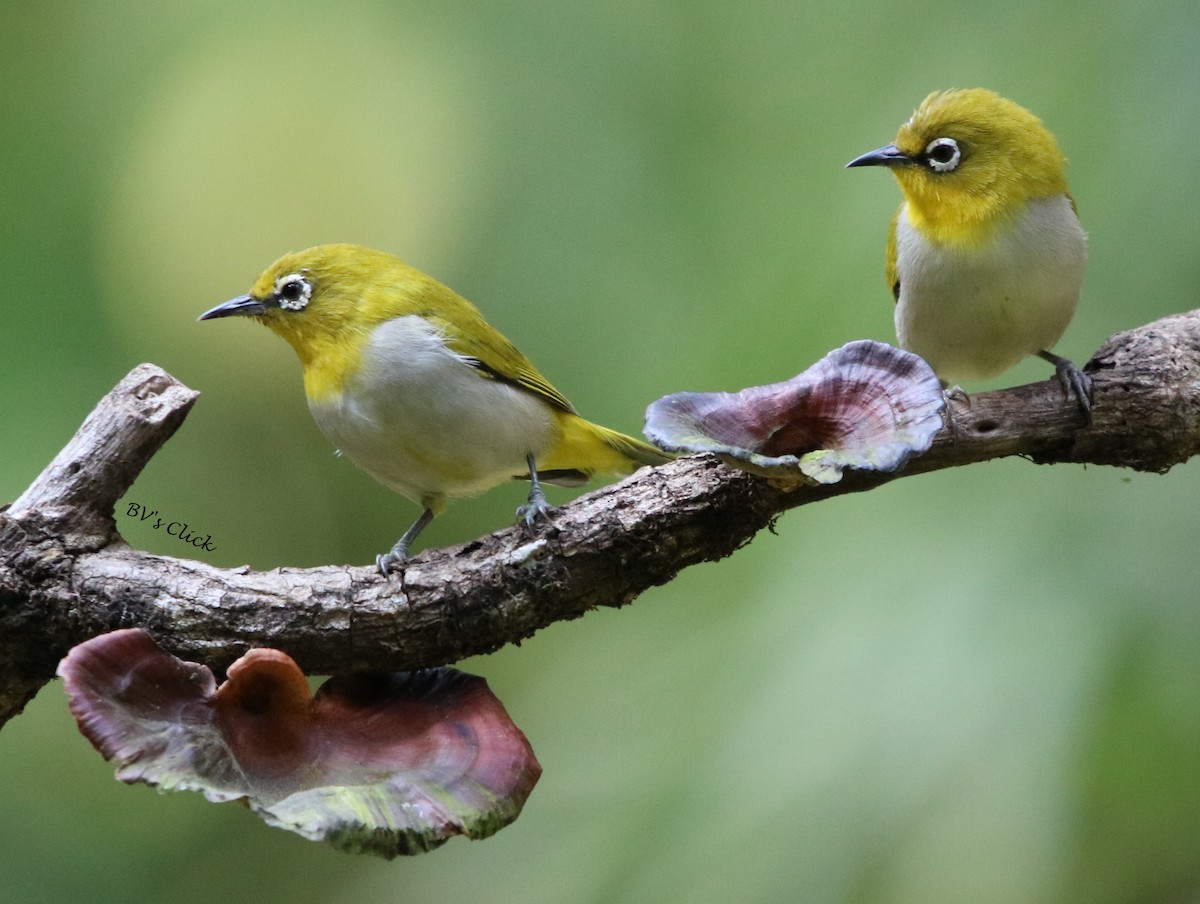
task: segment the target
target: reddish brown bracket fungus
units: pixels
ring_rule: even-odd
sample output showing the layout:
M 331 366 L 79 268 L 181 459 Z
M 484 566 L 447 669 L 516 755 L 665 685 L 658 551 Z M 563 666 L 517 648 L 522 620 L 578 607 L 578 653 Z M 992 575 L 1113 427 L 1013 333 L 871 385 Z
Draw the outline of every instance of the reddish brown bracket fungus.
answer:
M 645 435 L 663 449 L 678 453 L 712 452 L 731 465 L 766 476 L 805 483 L 836 483 L 846 468 L 889 472 L 897 470 L 914 454 L 927 450 L 943 424 L 944 394 L 936 374 L 923 358 L 873 340 L 858 340 L 833 351 L 804 372 L 785 382 L 748 388 L 736 393 L 679 392 L 659 399 L 647 408 Z
M 73 648 L 58 668 L 81 731 L 105 757 L 118 763 L 117 777 L 126 782 L 144 782 L 166 790 L 199 790 L 211 801 L 242 799 L 268 823 L 352 852 L 369 852 L 388 857 L 432 850 L 453 835 L 486 838 L 516 818 L 542 771 L 530 746 L 482 678 L 445 668 L 401 673 L 358 673 L 330 678 L 313 696 L 299 667 L 284 652 L 253 649 L 232 665 L 219 688 L 209 668 L 165 654 L 143 630 L 129 629 L 102 635 Z

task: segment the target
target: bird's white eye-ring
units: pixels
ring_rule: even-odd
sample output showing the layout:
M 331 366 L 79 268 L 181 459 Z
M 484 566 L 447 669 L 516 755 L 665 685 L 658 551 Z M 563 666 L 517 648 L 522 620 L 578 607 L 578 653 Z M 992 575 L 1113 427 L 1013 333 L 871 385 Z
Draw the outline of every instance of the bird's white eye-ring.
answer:
M 298 311 L 307 306 L 312 294 L 312 285 L 303 273 L 292 273 L 278 277 L 274 286 L 274 294 L 278 301 L 280 308 L 290 311 Z
M 954 139 L 947 137 L 940 137 L 929 142 L 924 151 L 924 157 L 929 168 L 938 173 L 952 172 L 959 164 L 962 156 L 960 147 Z

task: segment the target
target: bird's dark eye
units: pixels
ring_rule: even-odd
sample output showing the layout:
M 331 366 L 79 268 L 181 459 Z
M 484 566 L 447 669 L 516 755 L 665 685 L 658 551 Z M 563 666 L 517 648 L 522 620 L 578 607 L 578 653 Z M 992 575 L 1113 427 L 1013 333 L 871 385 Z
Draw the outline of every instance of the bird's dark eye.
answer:
M 285 310 L 296 311 L 303 309 L 309 302 L 312 292 L 312 285 L 302 273 L 294 273 L 279 277 L 276 281 L 274 293 L 279 302 L 279 306 Z
M 926 147 L 923 156 L 926 163 L 931 170 L 938 173 L 943 173 L 952 171 L 960 164 L 962 154 L 960 147 L 954 139 L 946 137 L 933 139 Z

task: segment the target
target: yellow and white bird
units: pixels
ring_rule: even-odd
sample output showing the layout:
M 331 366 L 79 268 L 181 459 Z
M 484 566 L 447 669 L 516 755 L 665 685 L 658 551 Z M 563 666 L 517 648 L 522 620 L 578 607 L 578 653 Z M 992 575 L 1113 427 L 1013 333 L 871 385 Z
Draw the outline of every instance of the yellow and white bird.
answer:
M 887 246 L 887 281 L 895 298 L 895 326 L 900 345 L 926 359 L 945 382 L 986 379 L 1003 373 L 1030 354 L 1053 363 L 1065 389 L 1090 416 L 1090 379 L 1074 364 L 1050 351 L 1072 319 L 1080 293 L 1086 257 L 1086 240 L 1064 174 L 1065 159 L 1053 134 L 1031 112 L 987 89 L 946 90 L 930 94 L 900 128 L 893 143 L 853 159 L 847 167 L 887 166 L 901 185 L 903 200 L 893 220 Z
M 517 511 L 529 525 L 549 509 L 539 481 L 575 486 L 598 474 L 630 473 L 642 464 L 661 464 L 670 458 L 648 444 L 584 420 L 522 353 L 486 322 L 476 307 L 444 286 L 387 253 L 351 244 L 330 244 L 283 256 L 259 276 L 250 292 L 204 312 L 199 320 L 233 316 L 251 316 L 290 343 L 300 359 L 309 408 L 319 428 L 339 451 L 381 483 L 422 506 L 422 514 L 389 551 L 375 559 L 382 574 L 406 559 L 413 541 L 450 499 L 475 495 L 511 478 L 531 479 L 529 502 Z

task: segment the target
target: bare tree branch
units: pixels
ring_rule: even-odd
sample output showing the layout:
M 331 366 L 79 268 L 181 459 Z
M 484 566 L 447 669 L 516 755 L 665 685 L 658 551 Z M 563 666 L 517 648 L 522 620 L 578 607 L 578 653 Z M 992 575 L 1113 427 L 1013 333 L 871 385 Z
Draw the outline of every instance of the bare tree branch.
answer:
M 311 674 L 370 668 L 403 669 L 447 663 L 521 640 L 554 621 L 575 618 L 598 606 L 621 606 L 690 565 L 727 557 L 787 509 L 841 494 L 871 489 L 893 479 L 1013 454 L 1040 462 L 1088 462 L 1162 473 L 1200 451 L 1200 315 L 1199 310 L 1113 336 L 1087 365 L 1095 386 L 1094 422 L 1085 427 L 1081 413 L 1055 380 L 971 397 L 969 407 L 955 406 L 955 430 L 941 432 L 932 449 L 897 475 L 852 473 L 833 486 L 787 488 L 727 467 L 711 457 L 694 457 L 647 470 L 564 505 L 533 537 L 513 527 L 452 548 L 426 551 L 409 563 L 401 578 L 382 579 L 372 566 L 274 570 L 218 569 L 199 562 L 151 555 L 127 547 L 116 532 L 112 509 L 147 462 L 180 425 L 197 395 L 153 365 L 140 365 L 103 399 L 74 438 L 28 490 L 0 516 L 0 723 L 15 714 L 53 674 L 58 661 L 74 643 L 119 627 L 142 626 L 174 653 L 222 668 L 252 645 L 283 648 Z

